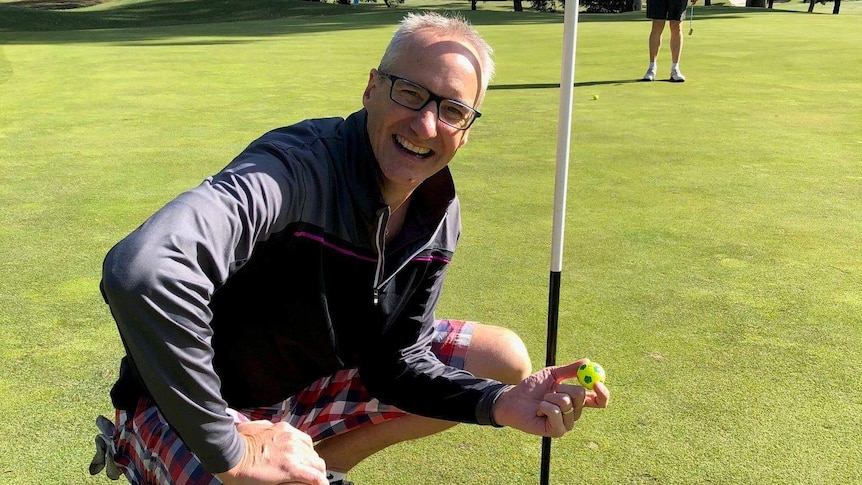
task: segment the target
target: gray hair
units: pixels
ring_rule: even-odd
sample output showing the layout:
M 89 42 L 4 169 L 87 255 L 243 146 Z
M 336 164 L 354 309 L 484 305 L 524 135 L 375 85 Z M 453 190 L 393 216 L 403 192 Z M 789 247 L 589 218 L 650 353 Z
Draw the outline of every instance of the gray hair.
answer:
M 480 98 L 480 103 L 495 72 L 495 67 L 492 57 L 493 51 L 491 47 L 465 18 L 457 14 L 443 15 L 433 12 L 427 12 L 418 14 L 410 12 L 404 17 L 386 49 L 379 65 L 379 70 L 388 72 L 408 46 L 415 34 L 423 30 L 430 30 L 459 38 L 465 41 L 476 50 L 480 58 L 482 82 Z

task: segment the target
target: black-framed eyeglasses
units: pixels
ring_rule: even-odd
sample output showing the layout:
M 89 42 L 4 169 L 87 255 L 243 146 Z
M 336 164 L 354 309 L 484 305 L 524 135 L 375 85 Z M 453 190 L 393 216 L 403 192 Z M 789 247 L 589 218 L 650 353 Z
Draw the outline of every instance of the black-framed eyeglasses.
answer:
M 467 130 L 477 118 L 481 117 L 481 113 L 475 109 L 458 101 L 442 97 L 431 92 L 422 86 L 404 78 L 377 70 L 379 74 L 391 81 L 390 94 L 390 100 L 402 106 L 415 111 L 420 111 L 429 103 L 433 101 L 437 102 L 437 116 L 440 121 L 459 130 Z

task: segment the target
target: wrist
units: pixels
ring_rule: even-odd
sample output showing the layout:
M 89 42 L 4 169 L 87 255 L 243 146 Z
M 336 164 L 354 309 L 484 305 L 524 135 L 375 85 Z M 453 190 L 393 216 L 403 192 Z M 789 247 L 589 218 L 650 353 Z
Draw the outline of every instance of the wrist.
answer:
M 485 425 L 490 425 L 496 427 L 504 427 L 504 425 L 499 423 L 495 416 L 495 412 L 497 407 L 497 403 L 500 397 L 506 392 L 514 387 L 513 385 L 501 385 L 501 386 L 484 396 L 477 407 L 477 423 Z
M 251 456 L 253 444 L 240 433 L 237 434 L 240 444 L 240 450 L 239 459 L 234 462 L 227 470 L 212 474 L 216 477 L 225 485 L 229 485 L 234 484 L 241 475 L 244 468 L 247 458 Z

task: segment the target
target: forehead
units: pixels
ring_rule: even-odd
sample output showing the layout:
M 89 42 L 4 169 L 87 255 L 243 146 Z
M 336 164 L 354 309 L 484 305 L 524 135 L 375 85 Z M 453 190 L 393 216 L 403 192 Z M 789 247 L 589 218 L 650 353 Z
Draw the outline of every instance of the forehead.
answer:
M 473 101 L 477 98 L 482 81 L 481 63 L 475 49 L 462 39 L 448 34 L 421 30 L 394 63 L 393 73 L 411 80 L 422 85 L 440 95 L 466 101 Z

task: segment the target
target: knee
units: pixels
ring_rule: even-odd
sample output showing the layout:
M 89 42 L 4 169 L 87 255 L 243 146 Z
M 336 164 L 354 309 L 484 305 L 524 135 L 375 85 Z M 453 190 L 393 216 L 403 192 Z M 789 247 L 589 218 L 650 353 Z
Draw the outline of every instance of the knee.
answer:
M 466 370 L 478 376 L 498 380 L 505 383 L 516 384 L 532 374 L 532 364 L 526 346 L 520 337 L 514 332 L 506 328 L 489 326 L 480 324 L 476 328 L 465 363 Z
M 507 349 L 507 358 L 502 370 L 501 382 L 512 384 L 517 384 L 532 374 L 532 363 L 527 349 L 521 338 L 514 332 L 504 328 L 503 336 L 504 344 Z

